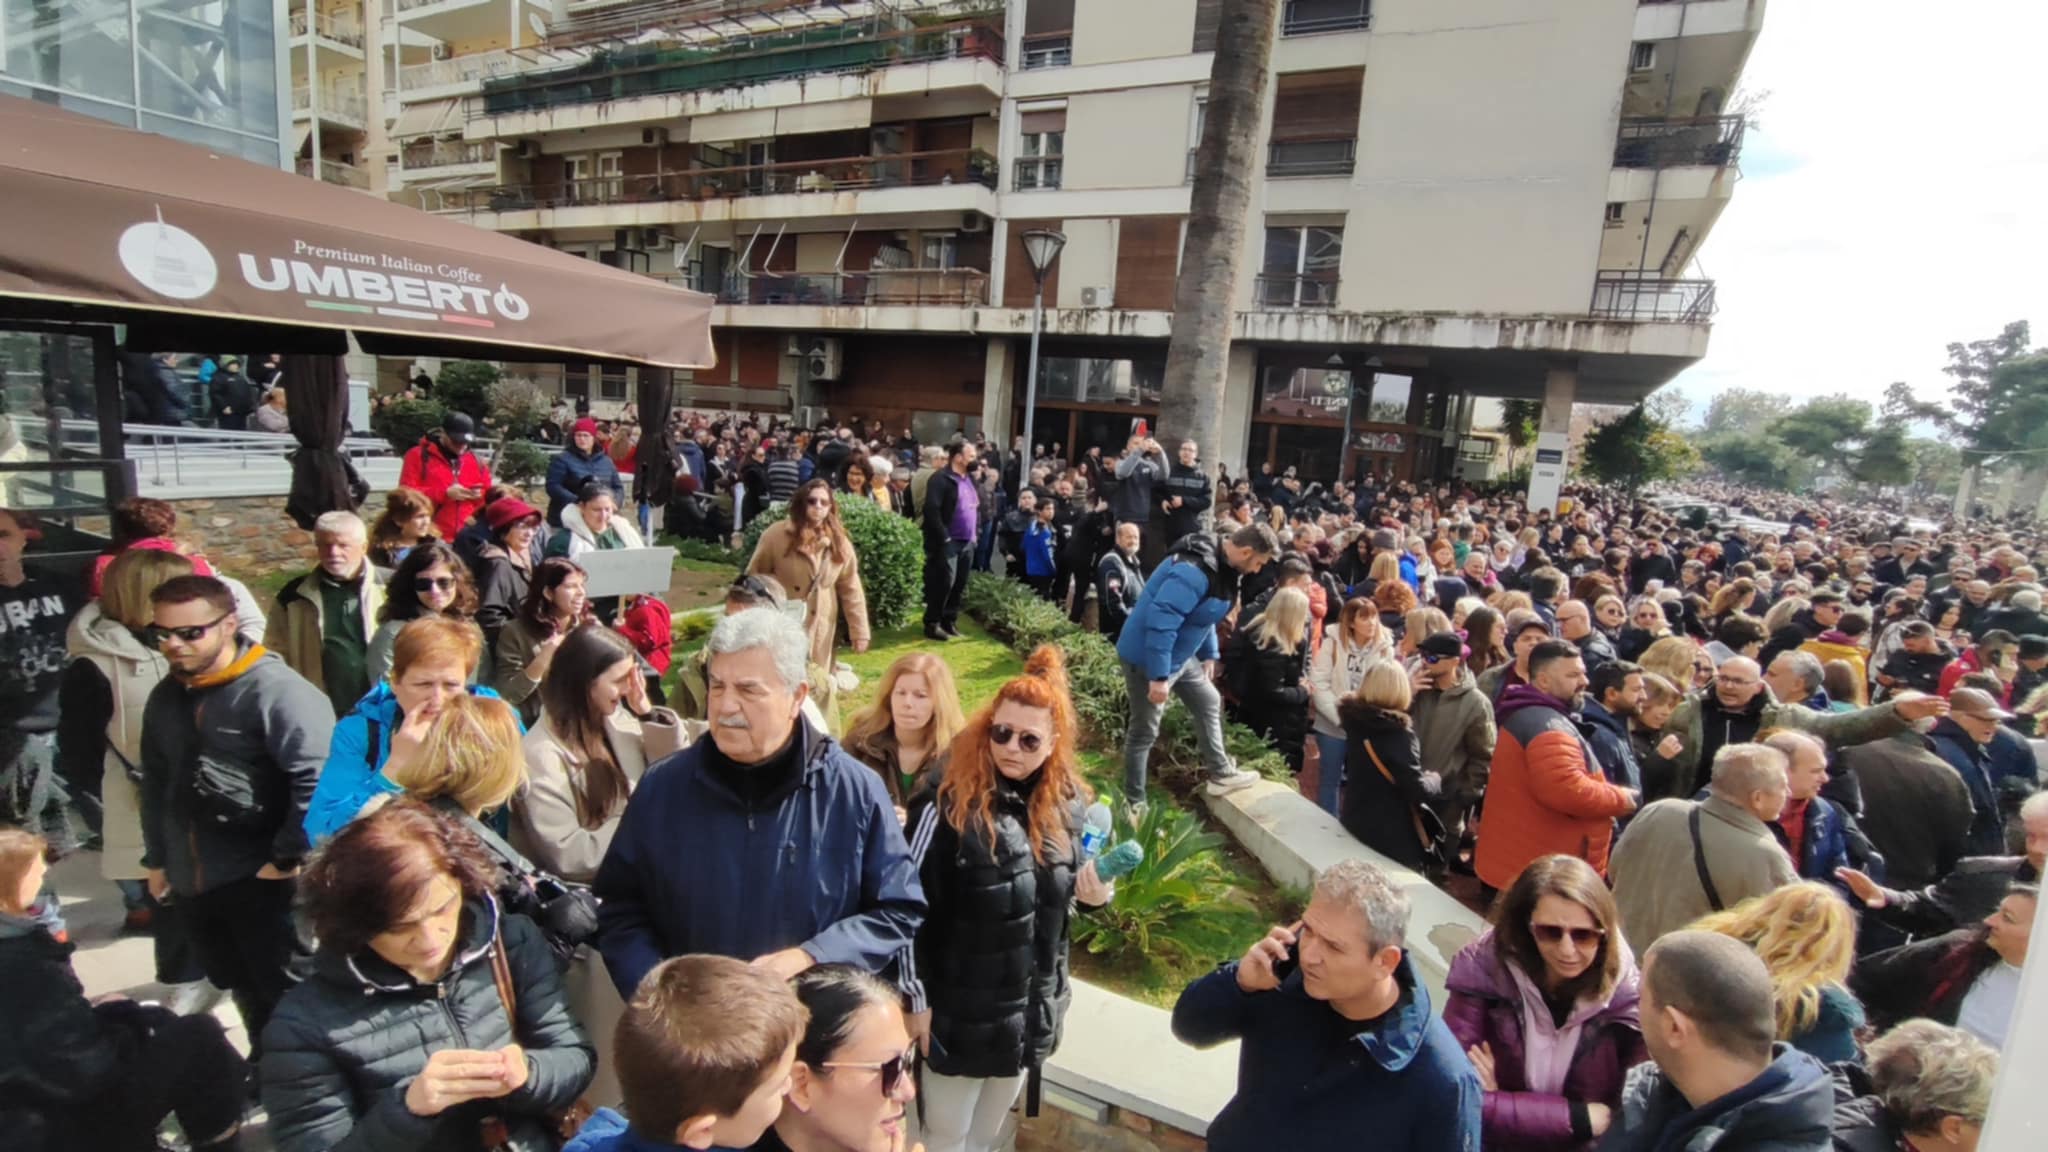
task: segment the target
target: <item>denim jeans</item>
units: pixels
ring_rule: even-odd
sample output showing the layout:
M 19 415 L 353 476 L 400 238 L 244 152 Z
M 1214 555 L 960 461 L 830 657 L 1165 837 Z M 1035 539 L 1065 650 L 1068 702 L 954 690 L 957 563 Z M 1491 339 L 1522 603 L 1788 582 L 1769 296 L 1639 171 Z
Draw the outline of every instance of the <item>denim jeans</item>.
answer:
M 1344 772 L 1347 743 L 1346 737 L 1312 732 L 1320 757 L 1317 804 L 1330 814 L 1337 815 Z
M 1190 658 L 1170 677 L 1170 692 L 1189 709 L 1195 725 L 1203 774 L 1212 777 L 1226 775 L 1233 769 L 1224 747 L 1222 725 L 1222 700 L 1200 660 Z M 1126 800 L 1139 801 L 1145 798 L 1149 757 L 1158 735 L 1165 704 L 1153 704 L 1149 697 L 1149 679 L 1143 669 L 1125 662 L 1123 666 L 1129 700 L 1130 718 L 1124 751 L 1124 780 Z

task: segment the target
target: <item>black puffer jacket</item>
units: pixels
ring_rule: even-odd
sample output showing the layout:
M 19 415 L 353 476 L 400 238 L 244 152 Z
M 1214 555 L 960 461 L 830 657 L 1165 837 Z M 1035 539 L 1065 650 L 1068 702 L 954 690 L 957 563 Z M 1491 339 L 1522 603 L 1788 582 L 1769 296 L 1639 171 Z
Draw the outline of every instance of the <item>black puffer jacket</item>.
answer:
M 131 1003 L 98 1011 L 88 1001 L 69 961 L 73 945 L 59 942 L 34 920 L 0 913 L 0 1018 L 8 1023 L 0 1032 L 0 1131 L 7 1134 L 0 1144 L 15 1152 L 40 1152 L 79 1147 L 77 1127 L 81 1113 L 106 1092 L 119 1090 L 123 1066 L 141 1051 L 139 1033 L 121 1022 L 139 1007 Z
M 277 1152 L 483 1152 L 480 1122 L 493 1115 L 505 1120 L 516 1152 L 553 1148 L 543 1117 L 574 1104 L 596 1069 L 593 1048 L 567 1006 L 559 970 L 540 931 L 524 916 L 499 914 L 495 901 L 466 903 L 456 959 L 438 985 L 424 985 L 369 951 L 351 957 L 324 949 L 317 955 L 315 975 L 284 996 L 263 1035 L 262 1094 Z M 435 1050 L 448 1049 L 497 1050 L 515 1042 L 525 1047 L 528 1083 L 506 1098 L 461 1104 L 434 1117 L 416 1117 L 404 1105 L 405 1090 Z M 495 982 L 491 954 L 500 926 L 517 1002 L 518 1026 L 513 1028 Z
M 1249 623 L 1234 633 L 1225 656 L 1225 679 L 1237 704 L 1237 718 L 1268 740 L 1284 756 L 1291 770 L 1299 773 L 1309 726 L 1308 703 L 1311 696 L 1307 677 L 1312 645 L 1304 637 L 1294 653 L 1255 642 L 1255 626 Z
M 911 804 L 908 823 L 929 908 L 914 945 L 915 975 L 922 983 L 922 1005 L 932 1011 L 929 1066 L 941 1075 L 979 1078 L 1008 1077 L 1041 1066 L 1057 1047 L 1071 994 L 1068 962 L 1070 918 L 1079 853 L 1080 811 L 1069 809 L 1067 846 L 1046 845 L 1043 862 L 1034 858 L 1029 840 L 1027 807 L 1037 776 L 1027 783 L 999 781 L 993 809 L 993 837 L 973 821 L 964 834 L 947 821 L 932 777 Z M 919 1008 L 919 992 L 912 991 L 912 1010 Z
M 1339 703 L 1339 714 L 1346 732 L 1345 780 L 1339 820 L 1356 839 L 1386 858 L 1413 869 L 1423 869 L 1428 857 L 1418 820 L 1429 820 L 1420 813 L 1430 798 L 1422 783 L 1419 740 L 1406 715 L 1349 700 Z
M 1888 1113 L 1881 1098 L 1877 1096 L 1868 1072 L 1861 1064 L 1841 1063 L 1829 1067 L 1834 1081 L 1835 1103 L 1831 1125 L 1834 1152 L 1896 1152 L 1909 1146 L 1904 1142 L 1904 1133 Z

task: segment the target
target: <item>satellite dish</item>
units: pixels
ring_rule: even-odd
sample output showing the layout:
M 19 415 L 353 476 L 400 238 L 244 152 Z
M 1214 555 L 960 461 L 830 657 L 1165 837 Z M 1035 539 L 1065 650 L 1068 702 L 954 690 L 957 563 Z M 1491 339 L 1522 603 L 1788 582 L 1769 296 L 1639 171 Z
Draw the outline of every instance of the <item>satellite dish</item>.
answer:
M 528 11 L 528 18 L 529 26 L 535 36 L 544 40 L 548 36 L 546 23 L 537 12 Z

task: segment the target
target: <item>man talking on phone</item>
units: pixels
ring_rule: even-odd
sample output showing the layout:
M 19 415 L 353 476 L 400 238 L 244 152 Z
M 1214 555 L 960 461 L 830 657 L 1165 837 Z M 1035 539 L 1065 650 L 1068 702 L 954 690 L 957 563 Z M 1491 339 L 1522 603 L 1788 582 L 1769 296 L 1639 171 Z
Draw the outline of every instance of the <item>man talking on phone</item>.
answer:
M 1477 1152 L 1480 1146 L 1482 1090 L 1476 1073 L 1445 1026 L 1432 1013 L 1429 994 L 1403 945 L 1410 911 L 1406 897 L 1373 864 L 1345 859 L 1318 874 L 1311 902 L 1296 925 L 1272 929 L 1236 963 L 1223 966 L 1186 988 L 1174 1009 L 1173 1030 L 1181 1041 L 1202 1049 L 1234 1038 L 1241 1041 L 1238 1091 L 1209 1127 L 1208 1145 L 1212 1152 L 1316 1152 L 1370 1148 L 1377 1152 Z

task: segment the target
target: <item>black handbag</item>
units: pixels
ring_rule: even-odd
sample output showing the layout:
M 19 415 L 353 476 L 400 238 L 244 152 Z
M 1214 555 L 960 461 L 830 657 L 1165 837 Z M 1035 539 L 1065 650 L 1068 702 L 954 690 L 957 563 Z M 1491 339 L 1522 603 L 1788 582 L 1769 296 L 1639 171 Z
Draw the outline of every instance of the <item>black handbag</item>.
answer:
M 202 753 L 197 758 L 190 781 L 191 795 L 197 816 L 218 825 L 239 828 L 262 828 L 276 823 L 279 805 L 274 788 L 266 788 L 249 767 Z
M 588 888 L 572 884 L 540 869 L 485 824 L 449 805 L 445 809 L 460 819 L 509 872 L 513 884 L 500 894 L 508 911 L 526 916 L 541 928 L 551 950 L 562 964 L 567 964 L 581 945 L 594 943 L 598 930 L 598 900 Z

